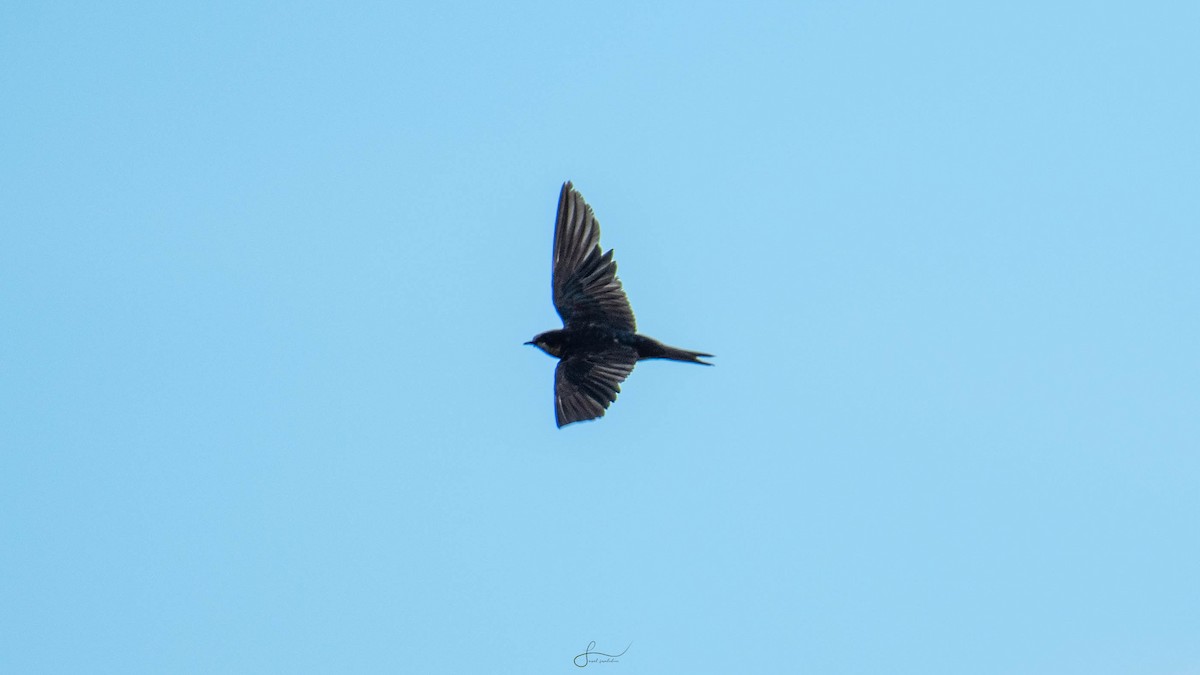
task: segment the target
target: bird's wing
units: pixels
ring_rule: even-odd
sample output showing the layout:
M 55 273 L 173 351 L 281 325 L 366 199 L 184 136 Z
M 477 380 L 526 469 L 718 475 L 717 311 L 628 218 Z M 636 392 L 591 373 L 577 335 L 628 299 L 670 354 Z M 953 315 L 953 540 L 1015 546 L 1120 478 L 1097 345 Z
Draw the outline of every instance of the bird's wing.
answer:
M 566 328 L 601 325 L 632 332 L 636 331 L 635 319 L 629 302 L 618 278 L 612 249 L 602 255 L 599 240 L 599 226 L 592 210 L 568 181 L 562 186 L 555 227 L 553 271 L 553 302 Z
M 561 359 L 556 369 L 555 382 L 556 419 L 558 427 L 575 422 L 594 419 L 603 416 L 607 407 L 615 400 L 620 389 L 619 385 L 632 371 L 637 361 L 637 352 L 633 348 L 622 347 L 594 353 L 571 355 Z

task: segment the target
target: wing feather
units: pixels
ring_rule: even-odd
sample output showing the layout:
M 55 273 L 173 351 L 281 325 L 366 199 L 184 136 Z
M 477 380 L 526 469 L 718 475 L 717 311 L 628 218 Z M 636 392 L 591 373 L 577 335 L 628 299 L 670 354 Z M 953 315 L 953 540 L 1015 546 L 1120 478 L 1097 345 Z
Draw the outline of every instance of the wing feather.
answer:
M 556 369 L 555 383 L 556 403 L 556 421 L 559 427 L 575 422 L 594 419 L 604 415 L 606 409 L 616 398 L 620 390 L 620 383 L 628 377 L 637 361 L 637 351 L 631 348 L 622 347 L 594 353 L 567 356 L 560 361 Z
M 603 254 L 599 241 L 600 233 L 598 223 L 591 208 L 569 182 L 565 182 L 561 190 L 555 229 L 552 291 L 554 304 L 565 326 L 569 328 L 598 325 L 635 332 L 636 324 L 630 304 L 616 273 L 617 268 L 612 249 Z

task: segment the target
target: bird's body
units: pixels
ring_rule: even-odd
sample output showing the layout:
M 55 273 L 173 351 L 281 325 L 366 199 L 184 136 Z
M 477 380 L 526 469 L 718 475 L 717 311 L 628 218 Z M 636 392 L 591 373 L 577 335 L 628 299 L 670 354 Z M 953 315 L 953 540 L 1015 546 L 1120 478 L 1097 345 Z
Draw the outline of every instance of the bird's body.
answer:
M 638 360 L 658 358 L 712 365 L 699 360 L 712 355 L 667 346 L 651 338 L 637 334 L 633 313 L 616 273 L 612 250 L 601 255 L 598 224 L 591 209 L 568 181 L 561 189 L 555 232 L 553 276 L 553 303 L 564 322 L 563 329 L 546 331 L 528 342 L 560 360 L 555 377 L 556 421 L 558 426 L 601 417 L 620 390 L 619 384 L 627 377 Z
M 696 357 L 709 357 L 713 355 L 679 349 L 665 345 L 652 338 L 628 331 L 614 331 L 601 326 L 592 325 L 569 330 L 565 329 L 547 331 L 537 336 L 532 342 L 548 354 L 560 358 L 565 354 L 601 352 L 606 350 L 631 348 L 635 351 L 639 360 L 659 358 L 699 363 L 710 366 Z

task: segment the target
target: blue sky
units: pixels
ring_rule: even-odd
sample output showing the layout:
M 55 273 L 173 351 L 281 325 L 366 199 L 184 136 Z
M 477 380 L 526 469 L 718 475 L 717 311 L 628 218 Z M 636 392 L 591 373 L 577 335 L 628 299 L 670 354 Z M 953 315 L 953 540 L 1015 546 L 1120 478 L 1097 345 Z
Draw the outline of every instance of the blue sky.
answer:
M 18 673 L 568 672 L 590 641 L 621 660 L 587 666 L 608 673 L 1200 673 L 1200 416 L 1200 200 L 1200 54 L 1195 3 L 462 3 L 13 3 L 0 9 L 0 352 L 0 671 Z M 643 331 L 673 345 L 718 354 L 714 369 L 655 361 L 639 365 L 603 421 L 554 428 L 551 359 L 521 342 L 559 324 L 549 299 L 550 247 L 557 189 L 571 178 L 595 209 Z

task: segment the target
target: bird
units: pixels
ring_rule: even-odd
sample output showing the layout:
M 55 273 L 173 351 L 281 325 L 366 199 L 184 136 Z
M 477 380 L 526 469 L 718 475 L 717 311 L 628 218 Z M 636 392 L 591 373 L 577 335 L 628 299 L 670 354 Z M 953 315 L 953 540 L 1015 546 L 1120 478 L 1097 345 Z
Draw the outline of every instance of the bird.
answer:
M 564 328 L 542 332 L 526 343 L 559 360 L 555 373 L 555 419 L 558 427 L 602 417 L 638 361 L 648 359 L 666 359 L 712 366 L 700 358 L 713 358 L 711 354 L 672 347 L 637 332 L 633 311 L 616 272 L 613 249 L 601 254 L 599 224 L 592 209 L 569 180 L 562 185 L 558 203 L 553 247 L 552 288 L 553 302 Z

